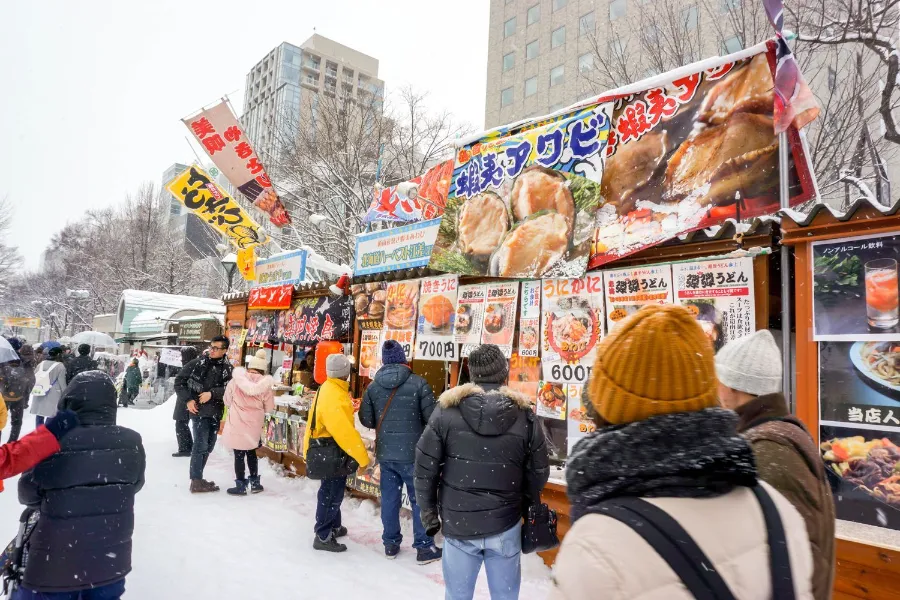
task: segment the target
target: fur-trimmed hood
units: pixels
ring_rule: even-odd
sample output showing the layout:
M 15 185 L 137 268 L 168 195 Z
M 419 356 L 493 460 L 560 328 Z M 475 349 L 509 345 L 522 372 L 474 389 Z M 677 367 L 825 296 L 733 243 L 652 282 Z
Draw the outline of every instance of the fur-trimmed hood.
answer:
M 249 396 L 259 396 L 264 394 L 267 390 L 271 390 L 275 382 L 271 376 L 254 373 L 250 373 L 246 368 L 240 367 L 234 369 L 232 376 L 232 380 L 236 386 Z
M 527 396 L 510 388 L 493 384 L 480 385 L 469 383 L 446 391 L 440 397 L 439 404 L 443 410 L 458 408 L 468 425 L 481 435 L 502 435 L 518 420 L 520 410 L 531 410 L 532 404 Z

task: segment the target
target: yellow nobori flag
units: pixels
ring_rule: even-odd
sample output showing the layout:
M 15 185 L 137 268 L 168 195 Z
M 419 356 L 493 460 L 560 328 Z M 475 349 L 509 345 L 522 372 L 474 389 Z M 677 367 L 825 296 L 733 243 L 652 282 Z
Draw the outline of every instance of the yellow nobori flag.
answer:
M 239 249 L 237 253 L 237 265 L 243 278 L 248 281 L 252 281 L 256 279 L 256 262 L 255 247 L 251 246 L 251 247 Z

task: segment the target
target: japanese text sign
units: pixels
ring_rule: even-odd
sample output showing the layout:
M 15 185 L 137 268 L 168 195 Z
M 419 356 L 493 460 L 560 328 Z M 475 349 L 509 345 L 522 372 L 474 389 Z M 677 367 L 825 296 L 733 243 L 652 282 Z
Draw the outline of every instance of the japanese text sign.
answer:
M 416 331 L 418 302 L 420 290 L 420 282 L 416 280 L 389 283 L 386 292 L 386 302 L 383 341 L 396 340 L 403 348 L 407 361 L 412 360 Z
M 603 271 L 607 318 L 607 330 L 612 331 L 617 323 L 647 304 L 669 304 L 673 302 L 673 290 L 671 265 L 652 265 L 616 270 Z
M 519 288 L 519 282 L 499 282 L 485 285 L 486 302 L 484 310 L 481 344 L 496 344 L 507 358 L 511 358 L 516 322 L 517 304 Z
M 305 271 L 307 256 L 306 250 L 296 250 L 256 261 L 256 276 L 254 287 L 290 284 L 295 285 L 301 283 L 305 278 Z
M 421 280 L 415 355 L 416 359 L 447 361 L 458 361 L 458 345 L 454 342 L 453 325 L 456 316 L 458 279 L 455 275 L 439 276 Z
M 424 266 L 428 264 L 441 221 L 437 219 L 385 230 L 356 235 L 354 276 L 358 276 Z
M 596 355 L 596 348 L 603 334 L 603 279 L 600 273 L 593 273 L 578 279 L 551 279 L 542 281 L 542 308 L 541 331 L 543 379 L 548 382 L 571 383 L 586 383 Z
M 380 352 L 382 333 L 380 330 L 363 330 L 361 333 L 359 369 L 359 375 L 372 379 L 381 365 Z
M 293 293 L 293 285 L 281 285 L 270 287 L 261 287 L 253 288 L 250 292 L 248 300 L 248 309 L 282 310 L 290 307 Z
M 481 342 L 486 294 L 486 289 L 484 285 L 474 284 L 476 285 L 459 285 L 457 308 L 454 326 L 454 341 L 461 345 L 461 357 L 467 357 Z
M 351 320 L 351 298 L 344 296 L 338 298 L 327 296 L 302 298 L 294 302 L 290 308 L 279 315 L 277 337 L 284 342 L 299 345 L 310 344 L 325 340 L 341 340 L 349 335 Z
M 526 358 L 539 356 L 540 343 L 541 291 L 541 281 L 536 280 L 522 282 L 518 351 L 520 357 Z

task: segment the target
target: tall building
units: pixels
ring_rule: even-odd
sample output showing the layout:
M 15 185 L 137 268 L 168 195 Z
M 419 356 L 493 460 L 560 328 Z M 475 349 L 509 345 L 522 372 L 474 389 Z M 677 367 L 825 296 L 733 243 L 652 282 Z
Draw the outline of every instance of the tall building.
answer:
M 299 46 L 284 42 L 271 51 L 253 67 L 246 77 L 242 122 L 245 130 L 256 150 L 264 159 L 276 150 L 280 132 L 287 136 L 303 118 L 314 118 L 318 94 L 336 94 L 339 88 L 342 94 L 357 98 L 370 93 L 378 98 L 383 97 L 385 83 L 378 78 L 378 60 L 320 35 L 314 34 Z M 309 111 L 313 114 L 302 114 Z
M 177 198 L 167 192 L 163 193 L 169 198 L 168 209 L 169 226 L 176 232 L 176 239 L 180 240 L 187 254 L 194 260 L 218 256 L 216 245 L 220 240 L 214 230 L 187 209 Z M 175 163 L 163 172 L 161 187 L 164 191 L 166 185 L 186 169 L 189 165 Z
M 176 217 L 185 213 L 187 210 L 181 202 L 174 196 L 165 191 L 168 183 L 174 179 L 189 166 L 181 163 L 175 163 L 163 172 L 161 184 L 160 188 L 169 199 L 169 204 L 165 207 L 168 211 L 169 217 Z

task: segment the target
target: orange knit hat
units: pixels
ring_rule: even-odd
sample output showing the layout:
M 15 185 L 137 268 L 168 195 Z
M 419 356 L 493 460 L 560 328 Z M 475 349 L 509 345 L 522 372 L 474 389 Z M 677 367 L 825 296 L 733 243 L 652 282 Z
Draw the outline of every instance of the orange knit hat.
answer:
M 620 323 L 613 332 L 600 343 L 590 385 L 590 398 L 599 415 L 611 424 L 623 424 L 642 420 L 652 416 L 671 413 L 696 411 L 717 406 L 717 386 L 713 349 L 702 329 L 688 310 L 677 305 L 649 305 Z

